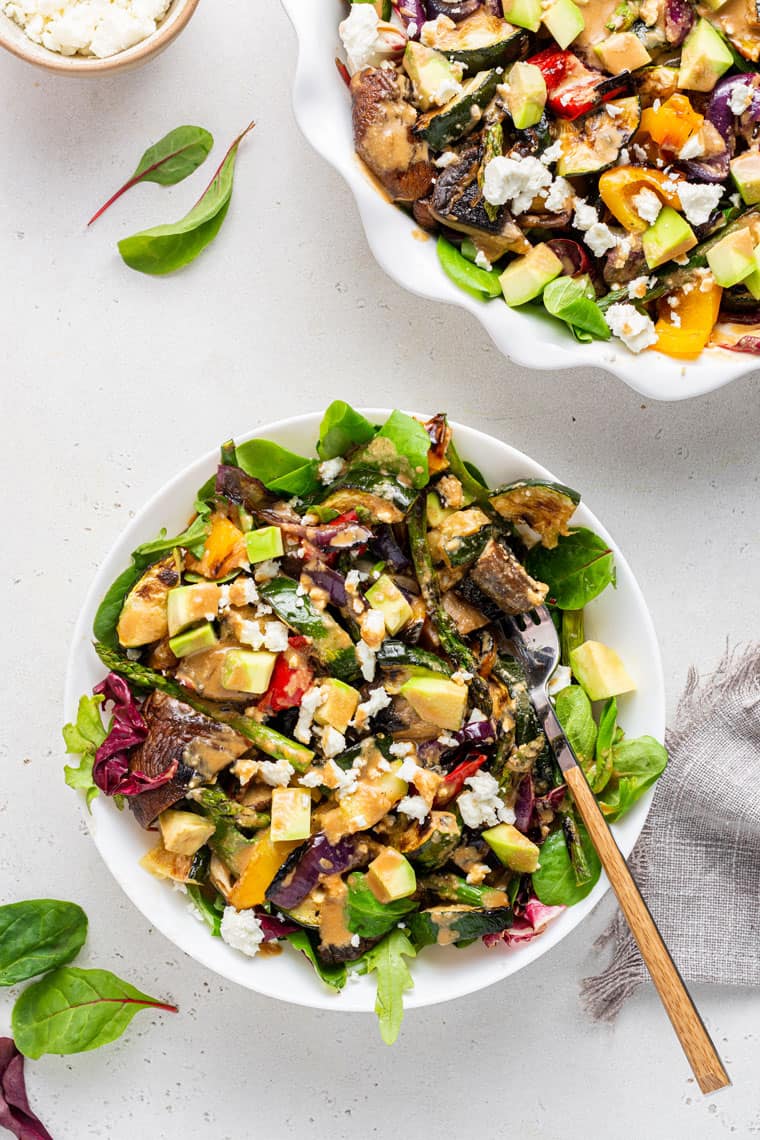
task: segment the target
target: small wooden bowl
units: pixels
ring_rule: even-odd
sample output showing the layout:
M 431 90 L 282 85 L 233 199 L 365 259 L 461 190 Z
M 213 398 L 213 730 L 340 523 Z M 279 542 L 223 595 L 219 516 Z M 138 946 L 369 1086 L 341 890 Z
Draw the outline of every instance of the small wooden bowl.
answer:
M 199 0 L 173 0 L 168 12 L 154 33 L 134 46 L 112 56 L 99 58 L 78 55 L 64 56 L 30 40 L 21 28 L 9 17 L 0 12 L 0 45 L 21 59 L 52 72 L 75 76 L 95 76 L 124 71 L 141 65 L 164 50 L 186 26 L 197 8 Z

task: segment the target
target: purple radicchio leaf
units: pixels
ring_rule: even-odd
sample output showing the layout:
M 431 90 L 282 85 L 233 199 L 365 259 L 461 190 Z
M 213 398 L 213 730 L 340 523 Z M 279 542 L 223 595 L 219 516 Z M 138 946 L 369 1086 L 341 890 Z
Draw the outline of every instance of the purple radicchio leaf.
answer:
M 496 730 L 494 722 L 488 719 L 470 721 L 461 729 L 452 734 L 460 745 L 474 743 L 487 743 L 496 740 Z
M 127 683 L 123 678 L 112 672 L 92 692 L 103 695 L 113 706 L 112 722 L 107 736 L 96 752 L 93 768 L 93 781 L 106 796 L 122 795 L 133 796 L 159 787 L 172 780 L 177 768 L 176 761 L 157 777 L 149 777 L 140 771 L 129 772 L 129 752 L 144 741 L 148 730 L 137 703 Z
M 484 935 L 482 940 L 487 947 L 491 948 L 501 943 L 512 946 L 531 941 L 542 933 L 548 924 L 567 908 L 563 906 L 548 906 L 542 903 L 536 897 L 531 897 L 526 904 L 522 916 L 516 918 L 511 927 L 499 932 Z
M 19 1140 L 52 1140 L 51 1135 L 31 1109 L 27 1095 L 24 1076 L 24 1059 L 11 1038 L 0 1036 L 0 1127 L 4 1127 Z
M 264 937 L 264 941 L 273 941 L 285 938 L 288 934 L 296 932 L 301 928 L 296 924 L 276 914 L 268 914 L 263 908 L 257 907 L 253 909 L 256 916 L 259 920 Z
M 715 346 L 736 352 L 755 355 L 760 355 L 760 337 L 745 335 L 740 338 L 735 344 L 718 344 Z
M 393 5 L 398 13 L 409 39 L 418 39 L 422 25 L 427 21 L 427 14 L 423 0 L 392 0 Z

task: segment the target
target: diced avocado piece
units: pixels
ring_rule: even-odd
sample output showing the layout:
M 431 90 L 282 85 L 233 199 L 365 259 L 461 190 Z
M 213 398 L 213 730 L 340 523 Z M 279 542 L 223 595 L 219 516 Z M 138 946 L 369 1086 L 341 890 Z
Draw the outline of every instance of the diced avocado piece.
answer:
M 616 75 L 625 70 L 633 71 L 650 63 L 651 57 L 643 43 L 634 32 L 617 32 L 594 46 L 594 50 L 604 68 L 612 74 Z
M 198 652 L 212 648 L 218 641 L 215 631 L 209 622 L 177 635 L 169 640 L 169 646 L 175 657 L 180 658 L 186 657 Z
M 536 124 L 542 117 L 547 97 L 547 89 L 543 74 L 539 68 L 533 64 L 521 61 L 515 63 L 510 71 L 508 81 L 507 105 L 515 126 L 520 131 Z
M 444 507 L 437 493 L 432 491 L 427 494 L 427 516 L 428 526 L 432 528 L 439 527 L 447 517 L 454 513 L 452 508 Z
M 554 0 L 546 7 L 542 7 L 542 23 L 563 50 L 585 29 L 585 20 L 581 9 L 571 0 Z
M 592 701 L 602 700 L 635 690 L 636 686 L 616 651 L 599 642 L 588 640 L 570 652 L 570 662 L 573 673 L 580 684 Z
M 366 592 L 366 598 L 372 608 L 379 611 L 383 614 L 387 631 L 393 636 L 411 620 L 413 613 L 411 606 L 401 591 L 388 575 L 382 575 Z
M 502 0 L 504 16 L 508 21 L 517 26 L 533 32 L 537 31 L 540 26 L 542 15 L 542 5 L 541 0 Z
M 390 770 L 371 780 L 360 779 L 355 789 L 340 800 L 337 808 L 323 819 L 324 830 L 330 842 L 334 842 L 343 835 L 352 834 L 374 826 L 393 806 L 407 794 L 408 787 L 407 782 L 399 778 L 398 774 L 403 762 L 399 761 L 392 763 Z
M 756 300 L 760 300 L 760 245 L 755 247 L 754 254 L 755 267 L 751 273 L 743 281 L 744 286 Z
M 167 634 L 167 598 L 171 588 L 177 585 L 180 579 L 181 565 L 177 551 L 173 551 L 168 556 L 150 566 L 129 592 L 122 607 L 117 626 L 117 638 L 124 648 L 135 648 L 163 639 Z
M 201 582 L 196 584 L 178 587 L 169 591 L 167 607 L 169 636 L 173 637 L 188 627 L 202 620 L 210 621 L 217 617 L 219 594 L 219 588 L 215 583 Z
M 335 678 L 327 678 L 321 682 L 321 691 L 327 695 L 314 714 L 314 720 L 319 724 L 325 726 L 331 726 L 341 733 L 345 732 L 356 711 L 360 698 L 360 693 L 353 687 Z
M 408 897 L 416 891 L 416 875 L 411 863 L 399 852 L 392 848 L 386 848 L 369 865 L 366 876 L 367 884 L 379 902 L 386 903 Z
M 421 719 L 428 723 L 449 731 L 457 731 L 462 727 L 468 696 L 468 687 L 444 677 L 431 677 L 417 676 L 409 679 L 402 685 L 400 691 Z
M 225 654 L 221 669 L 221 684 L 225 689 L 254 694 L 262 694 L 268 690 L 277 654 L 267 651 L 257 651 L 238 649 L 230 649 Z
M 502 823 L 488 830 L 482 832 L 482 837 L 503 865 L 520 873 L 532 873 L 538 868 L 540 848 L 513 826 L 507 823 Z
M 648 267 L 653 269 L 672 259 L 682 255 L 697 245 L 697 239 L 691 228 L 681 215 L 669 206 L 663 206 L 656 220 L 642 235 L 643 248 Z
M 562 263 L 544 242 L 533 248 L 528 254 L 518 257 L 510 263 L 500 277 L 501 286 L 505 301 L 511 307 L 519 306 L 537 297 L 547 284 L 562 273 L 563 269 Z
M 289 841 L 309 838 L 311 831 L 311 796 L 308 790 L 303 788 L 275 787 L 272 792 L 270 835 L 272 841 Z
M 731 175 L 744 202 L 749 205 L 760 203 L 760 151 L 747 151 L 730 161 Z
M 208 840 L 214 833 L 216 825 L 205 817 L 194 813 L 180 810 L 168 809 L 161 813 L 158 818 L 163 844 L 166 850 L 179 855 L 194 855 Z
M 413 40 L 408 40 L 403 58 L 403 66 L 412 83 L 417 102 L 423 111 L 435 106 L 442 106 L 461 91 L 461 68 L 452 63 L 442 53 Z
M 269 526 L 250 531 L 245 536 L 246 545 L 249 562 L 253 564 L 277 558 L 283 555 L 282 531 L 276 526 Z
M 728 46 L 718 32 L 705 18 L 700 18 L 682 45 L 678 84 L 678 88 L 703 92 L 712 91 L 720 77 L 733 65 L 733 56 Z
M 728 288 L 739 283 L 752 274 L 756 267 L 754 252 L 754 245 L 751 230 L 747 227 L 729 233 L 707 251 L 707 261 L 718 285 Z

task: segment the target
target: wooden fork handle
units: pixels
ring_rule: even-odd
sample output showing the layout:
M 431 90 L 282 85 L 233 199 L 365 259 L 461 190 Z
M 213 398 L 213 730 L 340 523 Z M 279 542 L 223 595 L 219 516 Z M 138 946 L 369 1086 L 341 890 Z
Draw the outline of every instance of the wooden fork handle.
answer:
M 731 1084 L 730 1080 L 710 1037 L 617 845 L 580 766 L 574 765 L 565 769 L 563 773 L 580 814 L 641 953 L 643 959 L 692 1069 L 702 1093 L 709 1093 Z

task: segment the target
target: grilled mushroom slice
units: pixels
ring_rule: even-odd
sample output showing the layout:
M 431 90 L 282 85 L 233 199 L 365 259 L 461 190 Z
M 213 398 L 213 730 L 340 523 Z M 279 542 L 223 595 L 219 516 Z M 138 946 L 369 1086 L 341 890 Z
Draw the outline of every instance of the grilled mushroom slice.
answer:
M 410 85 L 405 76 L 389 68 L 367 68 L 353 75 L 350 86 L 353 103 L 353 127 L 356 152 L 394 199 L 399 201 L 412 202 L 425 196 L 431 187 L 435 171 L 429 160 L 427 143 L 413 134 L 412 130 L 417 120 L 417 113 L 409 101 Z
M 522 231 L 515 222 L 506 206 L 501 207 L 493 221 L 485 210 L 485 200 L 478 182 L 478 173 L 480 161 L 480 148 L 474 145 L 463 152 L 459 162 L 452 164 L 439 173 L 430 202 L 430 213 L 442 224 L 451 229 L 471 237 L 489 260 L 496 261 L 507 252 L 524 254 L 531 248 Z
M 508 547 L 491 538 L 471 571 L 471 577 L 477 587 L 498 605 L 503 612 L 510 615 L 520 614 L 543 604 L 549 587 L 533 579 Z

